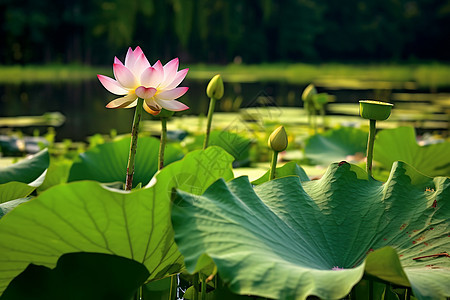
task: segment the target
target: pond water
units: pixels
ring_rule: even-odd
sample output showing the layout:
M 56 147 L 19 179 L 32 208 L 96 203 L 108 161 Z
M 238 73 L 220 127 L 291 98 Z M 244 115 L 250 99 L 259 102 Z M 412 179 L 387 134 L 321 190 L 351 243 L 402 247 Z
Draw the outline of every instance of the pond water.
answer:
M 117 97 L 104 89 L 97 80 L 75 82 L 4 84 L 0 85 L 0 117 L 31 116 L 43 115 L 48 112 L 60 112 L 66 117 L 65 121 L 56 131 L 56 139 L 61 140 L 67 138 L 77 141 L 84 141 L 86 137 L 97 133 L 108 134 L 111 129 L 116 129 L 119 134 L 129 132 L 134 109 L 106 109 L 105 104 Z M 365 86 L 331 85 L 318 83 L 318 91 L 332 95 L 334 102 L 327 106 L 327 115 L 357 114 L 355 103 L 362 99 L 374 99 L 393 102 L 397 113 L 406 121 L 410 122 L 420 131 L 436 131 L 448 135 L 450 108 L 450 88 L 440 90 L 439 93 L 411 88 L 407 86 L 385 88 Z M 262 100 L 268 106 L 302 107 L 301 94 L 306 85 L 293 84 L 282 82 L 264 82 L 262 83 L 225 83 L 225 97 L 218 103 L 216 111 L 237 111 L 238 109 L 260 105 Z M 206 114 L 208 109 L 209 100 L 205 94 L 206 81 L 197 80 L 191 81 L 186 80 L 183 86 L 189 86 L 190 90 L 180 100 L 192 108 L 188 111 L 177 113 L 177 115 L 189 114 L 193 115 Z M 35 127 L 24 127 L 18 128 L 30 135 Z M 41 133 L 46 132 L 46 126 L 39 127 Z M 152 119 L 150 115 L 144 113 L 144 119 Z

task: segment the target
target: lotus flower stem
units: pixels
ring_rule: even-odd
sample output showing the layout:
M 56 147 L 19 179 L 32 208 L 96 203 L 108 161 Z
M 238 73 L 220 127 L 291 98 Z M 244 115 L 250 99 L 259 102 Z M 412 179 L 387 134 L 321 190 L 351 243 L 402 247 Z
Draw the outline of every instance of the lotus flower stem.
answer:
M 199 298 L 198 292 L 199 290 L 199 273 L 195 273 L 197 274 L 194 274 L 193 278 L 193 282 L 194 290 L 193 300 L 198 300 Z
M 135 298 L 137 300 L 142 300 L 143 298 L 143 286 L 141 285 L 138 289 L 136 293 Z
M 372 169 L 373 151 L 374 143 L 376 131 L 376 120 L 370 119 L 370 123 L 368 140 L 367 149 L 367 155 L 366 170 L 369 176 L 372 176 Z
M 143 107 L 143 99 L 138 98 L 138 102 L 135 111 L 132 128 L 131 135 L 131 142 L 128 162 L 127 165 L 127 174 L 126 179 L 125 190 L 132 190 L 132 183 L 133 179 L 135 162 L 135 158 L 137 147 L 139 125 L 142 113 Z
M 164 166 L 164 155 L 167 138 L 167 118 L 163 117 L 161 119 L 161 135 L 160 144 L 158 164 L 158 170 L 161 170 Z
M 277 166 L 278 153 L 277 151 L 273 151 L 273 153 L 270 167 L 270 171 L 269 180 L 271 180 L 275 179 L 276 166 Z
M 206 300 L 206 277 L 205 275 L 201 275 L 201 300 Z
M 175 300 L 179 297 L 177 297 L 178 279 L 178 275 L 174 275 L 169 278 L 171 278 L 170 285 L 170 292 L 169 299 L 171 300 Z
M 208 147 L 209 139 L 211 128 L 212 120 L 215 108 L 216 101 L 217 99 L 213 97 L 210 98 L 209 112 L 208 110 L 207 122 L 206 133 L 204 141 L 203 149 L 205 149 Z

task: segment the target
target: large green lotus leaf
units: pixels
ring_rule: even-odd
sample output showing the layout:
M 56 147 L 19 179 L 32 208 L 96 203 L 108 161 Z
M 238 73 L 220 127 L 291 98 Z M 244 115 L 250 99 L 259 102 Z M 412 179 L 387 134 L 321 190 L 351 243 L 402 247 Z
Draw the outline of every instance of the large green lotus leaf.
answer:
M 240 294 L 250 294 L 279 299 L 305 299 L 309 294 L 325 299 L 343 298 L 361 278 L 365 269 L 367 255 L 373 251 L 389 246 L 397 252 L 403 273 L 398 271 L 399 265 L 392 264 L 392 254 L 374 251 L 377 263 L 383 264 L 383 269 L 373 267 L 373 259 L 367 263 L 369 273 L 384 280 L 410 285 L 418 299 L 439 299 L 449 296 L 450 264 L 448 257 L 419 258 L 447 251 L 450 247 L 449 230 L 450 204 L 450 179 L 441 177 L 433 179 L 422 175 L 404 163 L 398 162 L 394 166 L 389 179 L 385 184 L 368 178 L 363 170 L 347 163 L 332 164 L 320 180 L 302 182 L 296 177 L 284 177 L 267 182 L 253 188 L 246 177 L 237 178 L 227 184 L 220 180 L 215 183 L 201 196 L 193 196 L 181 191 L 172 212 L 172 220 L 176 242 L 185 259 L 186 266 L 190 272 L 196 271 L 197 259 L 206 255 L 213 259 L 222 278 L 230 284 L 231 290 Z
M 28 198 L 21 198 L 4 202 L 5 203 L 0 203 L 0 218 L 2 217 L 9 212 L 19 205 L 28 201 L 31 200 L 31 197 L 26 197 Z
M 351 127 L 341 127 L 341 128 L 329 130 L 324 133 L 312 136 L 305 141 L 305 145 L 304 152 L 306 157 L 314 164 L 327 165 L 334 162 L 338 162 L 344 160 L 352 160 L 347 157 L 350 156 L 363 156 L 366 150 L 368 133 L 359 129 Z
M 37 192 L 40 193 L 47 189 L 51 187 L 62 183 L 66 183 L 68 178 L 70 169 L 72 165 L 73 161 L 68 159 L 62 158 L 57 158 L 51 157 L 50 162 L 44 182 L 37 188 Z
M 218 146 L 224 149 L 229 153 L 235 158 L 234 167 L 240 167 L 249 165 L 250 161 L 249 161 L 251 141 L 249 138 L 243 136 L 227 130 L 215 130 L 210 133 L 209 146 Z M 202 148 L 205 136 L 204 134 L 202 135 L 196 136 L 192 143 L 187 144 L 187 149 L 193 151 L 191 150 Z
M 126 176 L 126 170 L 130 147 L 130 138 L 123 138 L 117 141 L 98 145 L 81 154 L 74 162 L 70 170 L 68 182 L 83 180 L 94 180 L 105 183 L 118 181 L 125 182 Z M 135 161 L 135 171 L 133 179 L 133 188 L 140 183 L 146 185 L 157 171 L 157 163 L 160 143 L 158 139 L 150 137 L 142 137 L 138 139 L 138 146 Z M 183 153 L 177 148 L 170 145 L 166 145 L 165 156 L 165 166 L 183 157 Z
M 421 172 L 429 176 L 450 176 L 450 142 L 445 142 L 436 144 L 432 144 L 424 146 L 419 146 L 416 141 L 415 132 L 414 127 L 398 127 L 400 128 L 382 130 L 377 134 L 374 147 L 374 159 L 388 168 L 396 161 L 403 161 L 409 164 Z
M 180 271 L 183 265 L 183 260 L 174 242 L 170 216 L 170 199 L 174 188 L 200 194 L 217 179 L 222 177 L 226 179 L 232 178 L 231 162 L 233 158 L 221 148 L 211 147 L 206 150 L 201 150 L 190 153 L 183 159 L 166 167 L 157 174 L 147 188 L 127 192 L 103 187 L 99 182 L 82 181 L 54 186 L 32 200 L 17 207 L 0 219 L 0 293 L 5 289 L 9 282 L 31 263 L 53 268 L 61 255 L 73 252 L 93 252 L 117 255 L 132 259 L 144 264 L 150 272 L 149 280 L 156 280 Z
M 77 300 L 81 299 L 86 300 L 111 299 L 124 300 L 130 300 L 138 289 L 149 276 L 148 270 L 141 264 L 133 260 L 117 256 L 97 253 L 71 253 L 62 255 L 58 260 L 56 267 L 53 270 L 46 267 L 30 264 L 27 269 L 14 279 L 0 298 L 2 300 L 19 300 L 28 299 L 39 300 L 58 299 Z
M 280 167 L 277 167 L 275 173 L 275 178 L 279 178 L 289 176 L 298 176 L 300 179 L 300 181 L 308 181 L 310 180 L 308 176 L 302 167 L 301 167 L 294 162 L 289 162 L 284 165 Z M 256 180 L 252 181 L 252 184 L 257 185 L 261 184 L 265 182 L 269 181 L 270 174 L 270 170 L 268 170 L 265 174 Z
M 49 157 L 48 150 L 45 149 L 30 157 L 10 166 L 4 168 L 0 168 L 0 203 L 28 196 L 32 192 L 43 183 L 46 175 L 46 171 L 49 166 Z

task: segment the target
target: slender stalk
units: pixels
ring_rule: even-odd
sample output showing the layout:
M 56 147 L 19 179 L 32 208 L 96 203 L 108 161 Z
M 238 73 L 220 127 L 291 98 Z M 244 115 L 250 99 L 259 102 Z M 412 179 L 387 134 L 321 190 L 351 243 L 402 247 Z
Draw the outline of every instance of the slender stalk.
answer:
M 142 113 L 143 107 L 143 99 L 138 98 L 138 100 L 135 111 L 132 128 L 131 135 L 131 142 L 129 155 L 127 167 L 127 174 L 126 179 L 125 190 L 132 190 L 132 184 L 134 172 L 135 158 L 137 147 L 139 125 Z
M 193 300 L 198 300 L 199 298 L 199 273 L 195 273 L 197 274 L 194 274 L 193 278 L 193 282 L 194 290 Z
M 201 300 L 206 300 L 206 277 L 205 275 L 201 275 Z
M 158 160 L 158 170 L 161 170 L 164 166 L 164 155 L 167 137 L 167 118 L 163 118 L 165 117 L 161 118 L 161 126 L 162 124 L 161 132 L 161 136 L 159 153 Z
M 374 284 L 373 280 L 369 280 L 369 300 L 374 300 Z
M 366 170 L 369 176 L 372 176 L 372 169 L 373 151 L 374 143 L 376 131 L 376 120 L 371 119 L 370 122 L 369 132 L 367 150 L 367 157 Z
M 270 167 L 270 171 L 269 180 L 271 180 L 275 179 L 275 175 L 277 162 L 278 153 L 277 151 L 273 151 L 272 159 Z
M 176 300 L 177 298 L 178 279 L 178 278 L 178 274 L 171 276 L 170 288 L 170 292 L 169 299 L 172 300 Z
M 206 133 L 204 142 L 203 149 L 206 149 L 208 146 L 210 133 L 212 121 L 212 119 L 214 112 L 215 108 L 216 100 L 213 96 L 210 100 L 209 110 L 208 113 L 207 122 Z

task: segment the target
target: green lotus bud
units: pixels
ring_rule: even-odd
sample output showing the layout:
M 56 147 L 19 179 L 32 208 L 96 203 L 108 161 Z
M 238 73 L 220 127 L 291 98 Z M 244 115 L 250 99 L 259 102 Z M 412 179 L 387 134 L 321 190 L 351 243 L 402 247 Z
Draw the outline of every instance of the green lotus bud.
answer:
M 284 126 L 280 126 L 274 131 L 272 133 L 269 138 L 268 142 L 268 146 L 273 150 L 277 152 L 279 152 L 283 151 L 287 148 L 288 144 L 288 139 Z
M 302 94 L 302 99 L 304 102 L 308 102 L 313 100 L 314 95 L 318 94 L 317 93 L 317 91 L 314 85 L 313 84 L 309 84 L 304 90 Z
M 216 74 L 210 81 L 207 87 L 206 93 L 209 98 L 221 99 L 223 96 L 224 92 L 224 88 L 223 81 L 220 75 L 221 74 Z
M 360 116 L 363 118 L 373 120 L 379 120 L 379 121 L 388 119 L 390 115 L 393 104 L 385 102 L 370 100 L 361 100 L 360 102 L 359 100 L 360 106 Z
M 328 98 L 329 98 L 327 93 L 320 93 L 313 96 L 313 100 L 317 106 L 322 106 L 327 103 L 328 103 Z

